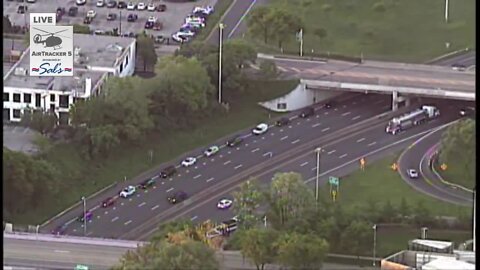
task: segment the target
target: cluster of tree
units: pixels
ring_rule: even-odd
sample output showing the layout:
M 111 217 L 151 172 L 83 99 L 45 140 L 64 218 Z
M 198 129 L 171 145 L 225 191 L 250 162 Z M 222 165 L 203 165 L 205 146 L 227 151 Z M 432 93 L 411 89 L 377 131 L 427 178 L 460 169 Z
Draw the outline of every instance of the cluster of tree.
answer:
M 137 248 L 135 251 L 128 251 L 121 259 L 119 265 L 112 269 L 133 269 L 139 269 L 210 269 L 214 270 L 219 268 L 214 251 L 205 235 L 206 231 L 212 228 L 203 224 L 198 226 L 194 226 L 191 221 L 178 221 L 165 224 L 160 226 L 159 230 L 149 243 L 145 246 Z
M 20 152 L 11 151 L 5 148 L 3 150 L 3 168 L 4 202 L 3 206 L 4 212 L 4 219 L 8 220 L 13 216 L 21 214 L 33 210 L 32 207 L 37 209 L 41 207 L 47 198 L 54 196 L 58 193 L 60 185 L 60 175 L 56 168 L 49 163 L 43 160 L 37 159 Z
M 476 143 L 475 120 L 470 118 L 468 118 L 457 123 L 449 127 L 442 137 L 441 144 L 441 149 L 439 159 L 440 163 L 450 164 L 450 167 L 457 166 L 462 166 L 458 168 L 452 168 L 461 174 L 455 176 L 456 179 L 447 179 L 450 181 L 455 181 L 470 188 L 474 188 L 475 182 L 476 156 Z
M 54 112 L 50 111 L 45 112 L 41 109 L 25 109 L 23 114 L 21 120 L 20 124 L 31 128 L 39 132 L 43 135 L 49 134 L 53 132 L 57 126 L 58 118 Z

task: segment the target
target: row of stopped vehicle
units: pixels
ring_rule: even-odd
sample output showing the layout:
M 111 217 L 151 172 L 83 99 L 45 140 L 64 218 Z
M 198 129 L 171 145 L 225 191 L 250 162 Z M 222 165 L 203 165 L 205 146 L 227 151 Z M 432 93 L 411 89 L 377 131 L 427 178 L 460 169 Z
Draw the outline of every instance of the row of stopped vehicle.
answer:
M 424 123 L 440 116 L 440 112 L 438 108 L 431 106 L 424 105 L 420 108 L 400 116 L 392 119 L 386 126 L 386 132 L 394 135 L 402 131 L 410 128 Z

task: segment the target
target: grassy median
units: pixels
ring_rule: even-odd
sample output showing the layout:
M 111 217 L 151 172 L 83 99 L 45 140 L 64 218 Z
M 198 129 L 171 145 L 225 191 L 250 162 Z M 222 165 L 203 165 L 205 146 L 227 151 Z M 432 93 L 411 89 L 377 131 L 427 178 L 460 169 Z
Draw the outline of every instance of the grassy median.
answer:
M 468 47 L 475 48 L 475 0 L 450 1 L 449 8 L 449 22 L 445 23 L 444 14 L 445 1 L 431 0 L 344 0 L 340 1 L 328 0 L 271 0 L 270 4 L 276 6 L 282 6 L 299 16 L 305 22 L 304 41 L 304 52 L 334 53 L 360 57 L 363 53 L 363 58 L 398 61 L 415 62 L 423 62 L 447 53 Z M 298 53 L 299 44 L 295 39 L 295 32 L 283 45 L 285 51 Z M 278 51 L 277 41 L 271 40 L 268 49 L 262 47 L 271 53 L 272 49 Z M 321 27 L 327 34 L 323 37 L 316 34 Z
M 206 121 L 193 130 L 173 131 L 169 134 L 160 136 L 153 133 L 142 145 L 130 146 L 122 145 L 106 160 L 100 163 L 84 160 L 80 155 L 76 145 L 66 144 L 57 145 L 49 151 L 47 159 L 60 168 L 63 174 L 63 183 L 69 188 L 59 193 L 58 197 L 52 198 L 43 208 L 15 217 L 15 223 L 24 224 L 39 224 L 73 204 L 83 196 L 87 196 L 116 181 L 123 181 L 125 176 L 129 179 L 195 148 L 206 145 L 217 139 L 239 130 L 252 126 L 258 122 L 268 120 L 269 112 L 256 103 L 282 96 L 294 89 L 298 82 L 297 80 L 279 81 L 267 81 L 257 80 L 248 82 L 248 87 L 244 93 L 236 95 L 229 100 L 231 105 L 229 113 Z M 153 151 L 153 160 L 150 159 L 150 151 Z M 275 113 L 270 113 L 273 118 Z

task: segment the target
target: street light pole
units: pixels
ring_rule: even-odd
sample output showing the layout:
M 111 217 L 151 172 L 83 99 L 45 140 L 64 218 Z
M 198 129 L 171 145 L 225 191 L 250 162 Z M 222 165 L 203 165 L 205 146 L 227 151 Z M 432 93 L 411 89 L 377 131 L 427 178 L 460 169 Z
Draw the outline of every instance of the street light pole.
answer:
M 320 165 L 320 154 L 322 150 L 321 146 L 320 148 L 319 146 L 315 151 L 317 155 L 317 159 L 316 174 L 316 178 L 315 195 L 316 203 L 318 203 L 319 189 L 319 183 Z
M 476 185 L 473 190 L 473 223 L 473 252 L 475 252 L 475 247 L 476 243 L 475 243 L 476 225 L 476 220 L 475 222 L 476 214 Z
M 372 227 L 374 231 L 373 246 L 373 265 L 375 268 L 376 264 L 376 232 L 377 226 L 375 223 L 373 227 Z
M 219 104 L 222 104 L 222 51 L 223 35 L 223 31 L 224 25 L 225 24 L 221 23 L 219 25 L 219 65 L 218 84 L 218 100 Z
M 86 198 L 84 196 L 82 197 L 84 212 L 83 210 L 84 216 L 83 215 L 84 222 L 84 236 L 86 236 L 87 225 L 86 218 Z
M 445 22 L 448 23 L 448 12 L 449 4 L 449 0 L 445 0 Z
M 122 23 L 121 25 L 122 19 L 122 12 L 120 9 L 119 16 L 119 36 L 122 36 Z

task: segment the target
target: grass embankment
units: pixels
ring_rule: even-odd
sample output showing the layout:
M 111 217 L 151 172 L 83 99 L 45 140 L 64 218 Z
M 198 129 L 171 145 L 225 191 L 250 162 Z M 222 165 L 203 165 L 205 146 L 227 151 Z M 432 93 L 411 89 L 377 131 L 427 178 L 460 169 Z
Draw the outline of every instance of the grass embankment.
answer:
M 214 8 L 215 8 L 215 12 L 210 16 L 206 25 L 204 29 L 202 29 L 201 33 L 199 33 L 195 39 L 198 40 L 205 40 L 213 29 L 217 26 L 220 21 L 220 19 L 233 2 L 235 0 L 218 0 Z
M 270 0 L 271 6 L 282 6 L 296 14 L 303 20 L 306 26 L 304 34 L 304 52 L 331 53 L 360 57 L 363 52 L 363 58 L 408 62 L 424 62 L 443 54 L 468 47 L 475 48 L 475 0 L 449 1 L 449 22 L 445 23 L 444 14 L 445 1 L 431 0 L 418 1 L 414 0 L 344 0 L 340 1 L 328 0 Z M 299 45 L 293 32 L 291 37 L 283 46 L 286 51 L 298 54 Z M 272 53 L 272 49 L 278 52 L 277 42 L 272 40 L 269 47 L 259 46 L 264 52 Z M 320 38 L 314 34 L 317 28 L 322 28 L 326 30 L 326 37 Z M 449 43 L 448 49 L 445 42 Z
M 164 135 L 153 134 L 146 139 L 142 145 L 134 146 L 121 146 L 112 153 L 108 159 L 101 162 L 87 161 L 83 159 L 77 146 L 65 144 L 54 146 L 47 155 L 47 159 L 60 168 L 63 174 L 63 182 L 67 189 L 60 192 L 58 196 L 47 202 L 46 206 L 15 218 L 15 223 L 24 224 L 39 224 L 54 215 L 73 204 L 83 196 L 91 194 L 116 181 L 123 181 L 125 176 L 129 179 L 164 162 L 168 161 L 188 151 L 207 144 L 229 134 L 268 119 L 268 111 L 256 104 L 260 101 L 264 101 L 284 95 L 294 89 L 299 82 L 293 79 L 288 81 L 250 81 L 245 93 L 236 95 L 235 99 L 229 100 L 230 110 L 228 114 L 209 119 L 198 125 L 196 129 L 185 131 L 174 131 Z M 153 161 L 150 161 L 150 150 L 153 151 Z
M 440 166 L 442 164 L 435 164 L 435 170 L 441 175 L 443 179 L 453 184 L 457 184 L 469 189 L 473 189 L 476 184 L 475 178 L 472 179 L 467 177 L 464 166 L 457 161 L 452 159 L 447 165 L 447 170 L 443 171 Z

